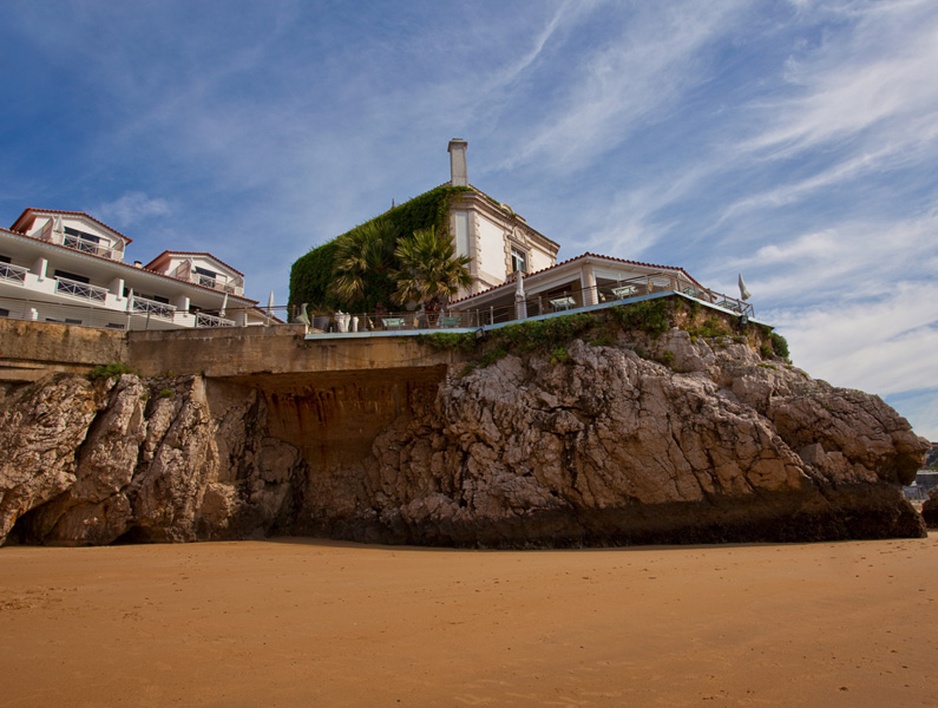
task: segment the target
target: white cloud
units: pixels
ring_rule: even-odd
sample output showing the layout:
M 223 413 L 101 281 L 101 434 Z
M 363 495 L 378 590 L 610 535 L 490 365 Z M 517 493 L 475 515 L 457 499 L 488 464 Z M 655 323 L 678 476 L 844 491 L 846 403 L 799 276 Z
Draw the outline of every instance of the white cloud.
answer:
M 876 302 L 854 303 L 835 302 L 824 306 L 772 310 L 765 313 L 789 342 L 793 362 L 814 376 L 825 379 L 836 385 L 857 388 L 881 394 L 903 392 L 933 385 L 938 375 L 938 361 L 933 354 L 938 348 L 938 314 L 933 303 L 938 302 L 938 284 L 918 284 L 914 287 L 899 285 L 894 293 Z
M 878 146 L 869 152 L 900 151 L 921 143 L 921 134 L 915 127 L 928 132 L 938 109 L 938 83 L 934 79 L 938 58 L 938 14 L 931 2 L 884 2 L 855 5 L 847 17 L 853 28 L 845 35 L 839 33 L 819 47 L 806 50 L 803 56 L 789 62 L 786 77 L 792 86 L 792 97 L 769 102 L 764 107 L 765 115 L 772 116 L 765 129 L 741 147 L 777 158 L 812 149 L 824 144 L 857 139 L 862 153 L 866 144 Z
M 131 192 L 123 195 L 114 201 L 100 204 L 89 212 L 93 215 L 97 215 L 101 220 L 118 227 L 123 228 L 158 217 L 168 216 L 172 214 L 172 208 L 167 200 L 160 198 L 151 198 L 141 192 Z
M 933 387 L 915 391 L 898 393 L 884 397 L 886 401 L 909 420 L 915 432 L 933 442 L 938 442 L 938 388 Z
M 731 2 L 711 3 L 692 2 L 657 5 L 652 13 L 647 6 L 629 6 L 634 12 L 616 18 L 622 29 L 613 39 L 598 47 L 578 46 L 574 73 L 562 96 L 534 115 L 527 137 L 513 154 L 505 158 L 502 168 L 509 169 L 535 161 L 548 170 L 569 170 L 582 168 L 627 140 L 640 122 L 650 120 L 673 104 L 686 88 L 696 83 L 705 69 L 700 62 L 700 50 L 724 33 L 733 16 L 744 4 Z
M 934 280 L 934 274 L 938 268 L 938 252 L 935 248 L 934 234 L 938 231 L 938 213 L 932 212 L 915 219 L 891 222 L 885 221 L 845 222 L 821 231 L 795 234 L 787 241 L 759 246 L 751 254 L 726 261 L 726 269 L 745 272 L 761 298 L 775 304 L 788 302 L 802 304 L 820 301 L 867 299 L 894 292 L 897 287 L 913 283 L 927 283 Z

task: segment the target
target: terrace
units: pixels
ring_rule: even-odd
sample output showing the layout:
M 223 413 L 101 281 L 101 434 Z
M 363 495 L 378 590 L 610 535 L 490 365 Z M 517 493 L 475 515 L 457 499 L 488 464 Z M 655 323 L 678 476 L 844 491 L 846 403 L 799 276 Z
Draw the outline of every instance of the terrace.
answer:
M 695 290 L 688 288 L 689 292 L 655 288 L 650 292 L 634 283 L 621 283 L 614 286 L 576 291 L 569 290 L 557 295 L 538 295 L 510 305 L 493 305 L 483 308 L 447 310 L 437 313 L 428 313 L 421 311 L 403 311 L 360 313 L 313 314 L 304 319 L 298 310 L 288 313 L 290 323 L 309 323 L 310 331 L 306 339 L 340 336 L 380 336 L 446 330 L 470 330 L 500 326 L 530 319 L 541 319 L 597 310 L 615 306 L 677 295 L 715 309 L 752 320 L 754 313 L 752 305 L 742 300 L 716 292 Z
M 58 245 L 77 251 L 93 255 L 117 262 L 123 262 L 123 245 L 121 244 L 117 247 L 105 238 L 69 227 L 63 227 L 61 231 L 55 229 L 51 219 L 35 237 L 39 240 Z

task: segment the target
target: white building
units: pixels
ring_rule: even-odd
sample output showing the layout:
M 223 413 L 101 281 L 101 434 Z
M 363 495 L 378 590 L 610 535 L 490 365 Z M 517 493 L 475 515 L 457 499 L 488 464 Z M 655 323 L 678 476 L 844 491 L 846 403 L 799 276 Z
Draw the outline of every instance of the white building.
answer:
M 165 251 L 145 266 L 138 261 L 131 265 L 124 262 L 126 249 L 131 239 L 85 213 L 27 208 L 9 229 L 0 229 L 0 316 L 122 329 L 164 329 L 253 325 L 268 321 L 256 302 L 244 296 L 244 274 L 206 252 Z
M 466 153 L 468 143 L 461 139 L 452 139 L 449 144 L 451 175 L 450 185 L 470 188 L 454 199 L 450 209 L 450 233 L 454 235 L 457 254 L 470 256 L 469 270 L 473 280 L 471 285 L 457 293 L 457 298 L 482 292 L 503 283 L 515 272 L 529 273 L 554 266 L 560 245 L 556 243 L 528 225 L 524 218 L 514 212 L 508 205 L 498 202 L 468 183 Z
M 587 253 L 557 264 L 559 245 L 534 229 L 508 206 L 495 200 L 469 184 L 467 175 L 466 140 L 455 139 L 449 142 L 451 185 L 471 188 L 456 198 L 450 210 L 450 226 L 456 242 L 457 253 L 471 257 L 469 266 L 473 281 L 469 288 L 458 292 L 447 308 L 452 315 L 459 315 L 449 321 L 474 324 L 500 322 L 666 292 L 678 292 L 741 314 L 752 315 L 752 307 L 741 300 L 712 292 L 679 267 L 646 263 Z
M 460 322 L 477 324 L 507 321 L 667 292 L 677 292 L 736 311 L 746 303 L 718 301 L 714 294 L 679 267 L 652 264 L 587 253 L 522 277 L 520 283 L 516 275 L 499 285 L 477 294 L 450 303 L 448 310 L 454 315 L 461 315 Z

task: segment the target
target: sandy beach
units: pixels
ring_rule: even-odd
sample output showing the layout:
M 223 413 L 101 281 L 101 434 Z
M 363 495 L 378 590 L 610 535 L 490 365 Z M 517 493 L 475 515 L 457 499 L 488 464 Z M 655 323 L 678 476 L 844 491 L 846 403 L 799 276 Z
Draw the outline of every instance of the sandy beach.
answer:
M 511 552 L 362 546 L 304 539 L 255 542 L 72 548 L 7 547 L 0 550 L 0 658 L 3 706 L 324 705 L 756 705 L 893 706 L 938 705 L 938 534 L 925 539 L 788 545 L 754 545 Z

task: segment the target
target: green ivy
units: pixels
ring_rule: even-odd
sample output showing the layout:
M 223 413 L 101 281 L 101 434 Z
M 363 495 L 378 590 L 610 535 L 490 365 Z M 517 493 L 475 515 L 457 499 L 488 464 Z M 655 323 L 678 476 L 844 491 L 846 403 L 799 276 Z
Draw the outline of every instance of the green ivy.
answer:
M 343 234 L 328 242 L 313 249 L 293 263 L 291 270 L 289 303 L 292 307 L 307 302 L 312 309 L 333 310 L 340 307 L 350 311 L 373 311 L 379 301 L 387 305 L 395 286 L 389 275 L 380 274 L 366 282 L 366 298 L 361 302 L 341 302 L 330 288 L 336 277 L 335 264 L 336 240 L 347 234 Z M 433 227 L 440 231 L 448 231 L 448 217 L 451 200 L 461 193 L 472 190 L 468 187 L 458 187 L 443 185 L 407 201 L 370 220 L 384 219 L 390 222 L 399 238 L 411 235 L 418 230 Z M 396 264 L 391 264 L 391 270 L 395 269 Z
M 334 265 L 336 249 L 335 240 L 311 250 L 292 265 L 290 280 L 290 306 L 297 306 L 307 302 L 313 309 L 331 310 L 336 309 L 337 303 L 330 287 L 334 279 Z

